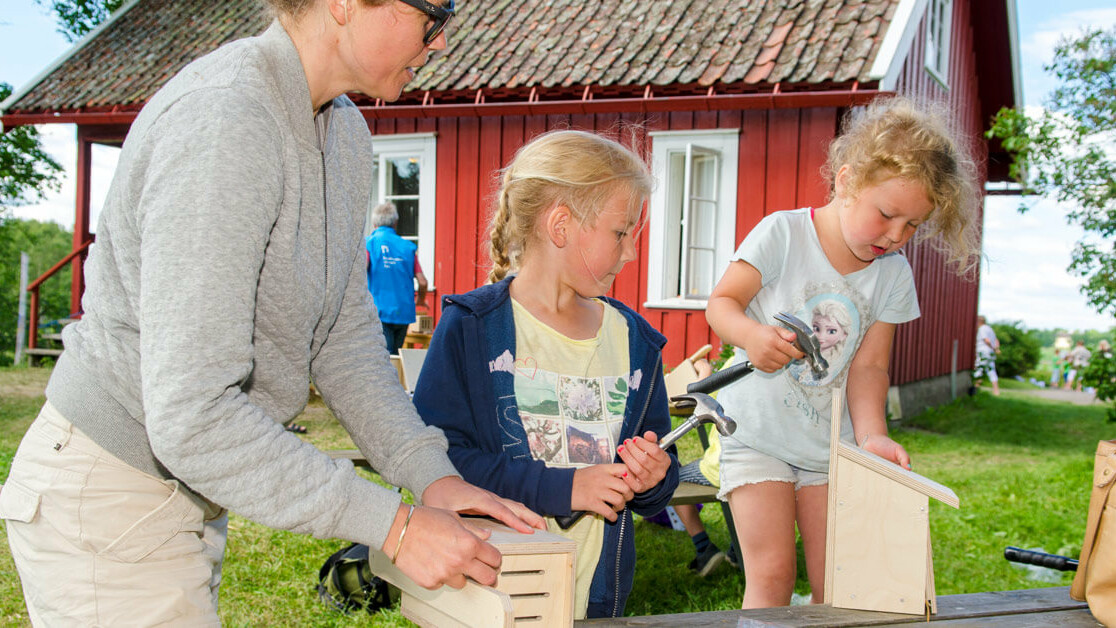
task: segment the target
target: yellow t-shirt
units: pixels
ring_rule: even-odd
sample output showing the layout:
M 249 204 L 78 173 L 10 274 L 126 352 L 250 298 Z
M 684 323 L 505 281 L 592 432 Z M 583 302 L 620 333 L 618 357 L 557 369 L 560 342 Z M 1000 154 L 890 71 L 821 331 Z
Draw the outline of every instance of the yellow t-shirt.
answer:
M 621 431 L 628 394 L 630 370 L 627 321 L 615 308 L 597 299 L 603 309 L 602 324 L 595 337 L 584 340 L 571 339 L 543 323 L 513 299 L 512 303 L 516 334 L 514 386 L 519 413 L 533 458 L 557 468 L 579 468 L 613 461 Z M 548 530 L 577 542 L 575 573 L 575 613 L 577 618 L 585 618 L 589 589 L 601 552 L 604 534 L 604 519 L 598 515 L 587 516 L 567 530 L 561 530 L 552 518 L 548 518 Z

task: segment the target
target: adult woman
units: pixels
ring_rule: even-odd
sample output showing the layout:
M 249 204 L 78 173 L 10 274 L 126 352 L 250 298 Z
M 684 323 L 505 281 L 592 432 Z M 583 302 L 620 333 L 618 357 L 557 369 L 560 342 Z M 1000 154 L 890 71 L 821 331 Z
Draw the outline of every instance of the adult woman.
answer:
M 520 505 L 497 498 L 462 481 L 448 461 L 442 433 L 423 427 L 389 365 L 364 279 L 363 218 L 370 191 L 371 143 L 363 117 L 344 95 L 349 90 L 392 101 L 431 51 L 446 46 L 442 28 L 451 11 L 416 0 L 270 0 L 279 18 L 263 35 L 230 44 L 189 65 L 156 94 L 136 119 L 124 146 L 89 259 L 83 319 L 65 330 L 66 349 L 48 384 L 46 405 L 22 442 L 0 501 L 32 621 L 37 624 L 119 625 L 142 617 L 145 623 L 218 624 L 217 596 L 228 509 L 266 525 L 324 537 L 344 538 L 382 549 L 421 585 L 463 585 L 466 576 L 491 584 L 500 554 L 463 526 L 452 511 L 489 513 L 525 531 L 543 522 Z M 414 508 L 282 429 L 304 407 L 311 379 L 354 441 L 389 482 L 410 488 L 428 507 Z

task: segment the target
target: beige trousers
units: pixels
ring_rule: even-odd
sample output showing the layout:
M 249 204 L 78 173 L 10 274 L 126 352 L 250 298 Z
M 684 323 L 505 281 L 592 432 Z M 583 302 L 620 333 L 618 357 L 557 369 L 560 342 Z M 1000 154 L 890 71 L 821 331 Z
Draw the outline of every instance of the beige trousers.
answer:
M 73 426 L 48 401 L 21 442 L 5 484 L 0 489 L 0 518 L 6 519 L 9 544 L 20 577 L 30 618 L 34 626 L 219 626 L 217 603 L 228 520 L 225 511 L 192 496 L 176 481 L 156 478 L 133 468 L 103 449 Z

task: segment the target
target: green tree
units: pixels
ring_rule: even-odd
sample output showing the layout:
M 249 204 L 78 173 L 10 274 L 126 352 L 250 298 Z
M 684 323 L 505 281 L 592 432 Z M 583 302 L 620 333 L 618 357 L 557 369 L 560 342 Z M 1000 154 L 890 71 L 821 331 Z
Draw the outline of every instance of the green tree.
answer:
M 30 255 L 29 282 L 35 279 L 71 251 L 72 234 L 55 223 L 11 218 L 0 218 L 0 365 L 10 365 L 14 354 L 18 316 L 20 253 L 26 252 Z M 70 313 L 70 292 L 69 273 L 64 272 L 46 281 L 40 288 L 40 323 L 66 318 Z
M 1105 351 L 1094 349 L 1088 364 L 1083 370 L 1080 376 L 1080 383 L 1086 387 L 1093 387 L 1096 391 L 1096 398 L 1102 401 L 1116 401 L 1116 358 L 1111 350 Z M 1116 404 L 1108 408 L 1108 420 L 1116 423 Z
M 92 30 L 107 18 L 111 13 L 124 4 L 124 0 L 48 0 L 35 0 L 38 4 L 49 7 L 58 17 L 59 25 L 59 31 L 71 42 L 76 41 Z
M 1087 235 L 1074 246 L 1069 272 L 1086 279 L 1082 291 L 1097 312 L 1116 314 L 1116 248 L 1112 237 L 1116 232 L 1116 162 L 1113 149 L 1113 134 L 1116 129 L 1116 26 L 1108 30 L 1088 30 L 1076 38 L 1064 39 L 1057 45 L 1053 62 L 1044 68 L 1059 79 L 1060 85 L 1048 98 L 1046 109 L 1036 116 L 1018 110 L 1003 109 L 997 114 L 988 135 L 1000 139 L 1004 147 L 1012 156 L 1011 175 L 1024 185 L 1026 194 L 1055 199 L 1069 207 L 1067 221 L 1082 227 Z M 1027 211 L 1025 203 L 1019 211 Z
M 1041 356 L 1041 345 L 1034 332 L 1023 329 L 1021 321 L 995 323 L 991 325 L 1000 343 L 1000 354 L 996 356 L 996 369 L 999 376 L 1005 378 L 1012 378 L 1018 375 L 1024 375 L 1033 370 L 1038 363 Z
M 35 127 L 30 125 L 16 127 L 0 134 L 0 216 L 9 207 L 25 203 L 30 198 L 42 198 L 46 190 L 58 190 L 60 183 L 58 176 L 63 167 L 42 149 L 39 133 Z M 0 103 L 12 93 L 12 87 L 6 83 L 0 83 Z

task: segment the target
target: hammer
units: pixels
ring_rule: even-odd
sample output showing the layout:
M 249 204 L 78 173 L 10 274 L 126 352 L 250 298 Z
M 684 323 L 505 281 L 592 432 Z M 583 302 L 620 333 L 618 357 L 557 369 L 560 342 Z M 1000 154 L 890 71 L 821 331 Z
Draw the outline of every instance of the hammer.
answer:
M 695 410 L 683 423 L 663 437 L 659 443 L 660 448 L 665 450 L 686 433 L 699 425 L 707 423 L 713 424 L 721 435 L 728 436 L 736 430 L 736 422 L 731 418 L 726 416 L 721 405 L 714 399 L 708 395 L 700 392 L 689 392 L 670 398 L 679 407 L 691 407 Z M 568 516 L 556 516 L 555 519 L 561 529 L 567 529 L 585 515 L 587 511 L 574 511 Z

